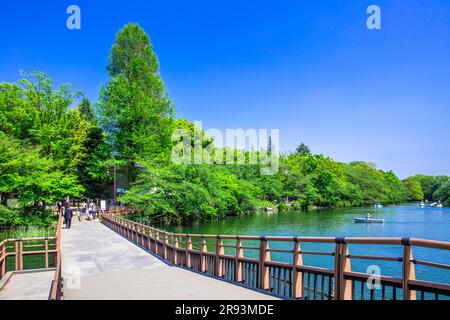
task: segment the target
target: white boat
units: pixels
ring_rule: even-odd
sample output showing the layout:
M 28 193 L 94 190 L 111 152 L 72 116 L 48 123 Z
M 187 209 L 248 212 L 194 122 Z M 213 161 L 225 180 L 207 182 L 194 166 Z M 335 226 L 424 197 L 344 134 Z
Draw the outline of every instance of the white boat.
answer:
M 354 218 L 354 222 L 357 223 L 384 223 L 385 220 L 383 219 L 366 218 L 365 218 Z
M 425 202 L 424 204 L 423 199 L 419 205 L 419 207 L 423 207 L 421 208 L 425 207 Z
M 384 206 L 379 203 L 378 203 L 373 206 L 376 208 L 384 208 L 382 207 Z
M 366 217 L 362 218 L 354 218 L 354 222 L 357 223 L 384 223 L 384 219 L 379 219 L 371 218 L 371 214 L 367 212 Z

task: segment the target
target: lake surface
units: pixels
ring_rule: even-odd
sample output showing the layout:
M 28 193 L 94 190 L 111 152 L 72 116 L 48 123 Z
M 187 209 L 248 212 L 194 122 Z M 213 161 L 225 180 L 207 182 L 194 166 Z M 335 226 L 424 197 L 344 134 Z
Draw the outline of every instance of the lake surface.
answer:
M 190 225 L 169 227 L 169 231 L 181 233 L 236 235 L 310 236 L 381 237 L 410 237 L 437 240 L 450 241 L 450 208 L 433 208 L 429 207 L 421 208 L 416 204 L 404 204 L 391 207 L 385 207 L 380 209 L 368 208 L 335 209 L 305 212 L 299 211 L 288 211 L 277 213 L 258 213 L 253 215 L 238 217 L 228 217 L 224 220 L 211 222 L 199 221 Z M 350 254 L 375 255 L 402 257 L 402 246 L 380 245 L 353 245 L 349 245 Z M 401 276 L 401 262 L 372 261 L 366 260 L 352 260 L 352 271 L 367 272 L 367 268 L 374 265 L 380 268 L 382 275 Z M 450 270 L 440 269 L 416 265 L 416 279 L 450 283 Z M 413 247 L 414 258 L 418 259 L 450 264 L 450 251 Z M 305 255 L 303 264 L 333 268 L 333 257 Z M 374 218 L 385 218 L 385 224 L 355 224 L 352 218 L 365 216 L 366 212 L 370 212 Z M 316 250 L 332 252 L 334 245 L 324 244 L 302 243 L 302 250 Z M 272 253 L 272 260 L 291 262 L 292 256 L 284 253 Z M 291 249 L 290 244 L 272 242 L 271 248 Z M 247 252 L 246 256 L 253 256 L 252 252 Z

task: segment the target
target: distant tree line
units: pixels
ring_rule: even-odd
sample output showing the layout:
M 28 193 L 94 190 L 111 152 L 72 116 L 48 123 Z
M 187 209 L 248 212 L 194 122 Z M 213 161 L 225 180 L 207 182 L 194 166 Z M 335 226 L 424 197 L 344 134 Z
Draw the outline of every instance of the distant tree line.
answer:
M 432 176 L 419 174 L 409 177 L 402 182 L 406 190 L 406 199 L 411 201 L 418 200 L 441 201 L 444 206 L 450 206 L 450 180 L 448 176 L 443 175 L 437 176 Z

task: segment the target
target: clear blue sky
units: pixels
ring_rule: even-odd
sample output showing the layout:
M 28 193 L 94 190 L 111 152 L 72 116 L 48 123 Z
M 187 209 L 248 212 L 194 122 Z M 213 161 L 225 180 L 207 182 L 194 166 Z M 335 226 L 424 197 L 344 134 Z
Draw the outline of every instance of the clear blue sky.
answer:
M 350 1 L 346 0 L 272 1 L 167 1 L 131 0 L 118 2 L 101 0 L 54 1 L 1 1 L 0 10 L 0 81 L 15 81 L 20 78 L 18 70 L 47 72 L 57 83 L 72 83 L 75 88 L 85 91 L 91 100 L 96 100 L 100 86 L 107 81 L 106 60 L 116 32 L 127 22 L 137 22 L 149 33 L 160 61 L 162 75 L 175 106 L 177 117 L 203 121 L 205 128 L 280 128 L 281 150 L 293 150 L 301 142 L 308 144 L 314 153 L 322 153 L 340 161 L 362 160 L 376 162 L 382 170 L 394 170 L 401 178 L 415 173 L 436 174 L 450 174 L 450 0 L 392 0 Z M 382 12 L 382 30 L 372 32 L 366 28 L 366 8 L 371 4 L 380 5 Z M 72 32 L 66 28 L 66 7 L 71 4 L 80 5 L 82 15 L 82 30 Z

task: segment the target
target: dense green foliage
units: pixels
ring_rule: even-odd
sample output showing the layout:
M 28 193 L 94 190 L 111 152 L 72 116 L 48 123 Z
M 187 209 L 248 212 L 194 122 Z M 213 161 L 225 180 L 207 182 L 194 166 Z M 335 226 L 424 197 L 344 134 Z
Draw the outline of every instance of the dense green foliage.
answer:
M 129 24 L 116 34 L 116 41 L 111 50 L 108 68 L 110 79 L 100 94 L 100 101 L 97 107 L 102 125 L 112 149 L 115 158 L 122 161 L 129 167 L 130 179 L 134 179 L 133 165 L 138 159 L 154 158 L 165 152 L 169 153 L 170 143 L 170 135 L 172 131 L 172 104 L 165 91 L 163 83 L 159 75 L 159 62 L 153 51 L 149 36 L 137 24 Z
M 434 176 L 420 175 L 420 174 L 408 178 L 404 180 L 404 185 L 407 191 L 407 200 L 420 200 L 441 201 L 444 206 L 450 206 L 450 177 L 446 176 Z
M 44 203 L 53 203 L 66 197 L 80 197 L 84 195 L 102 194 L 102 187 L 109 179 L 103 167 L 105 161 L 109 155 L 109 148 L 104 139 L 104 134 L 96 123 L 95 115 L 86 98 L 77 108 L 76 102 L 81 95 L 71 89 L 70 85 L 63 85 L 54 89 L 52 81 L 45 74 L 36 72 L 29 75 L 24 73 L 24 78 L 16 83 L 0 83 L 0 190 L 2 205 L 6 204 L 7 197 L 12 195 L 18 199 L 25 217 L 11 218 L 9 224 L 20 224 L 25 221 L 30 221 L 27 217 L 44 215 Z M 1 219 L 5 220 L 5 214 Z M 1 224 L 7 224 L 4 220 Z
M 24 238 L 47 237 L 54 236 L 54 230 L 46 226 L 19 226 L 19 227 L 5 231 L 0 232 L 0 241 L 7 239 L 13 239 L 21 237 Z
M 107 68 L 109 76 L 107 84 L 102 88 L 98 103 L 92 107 L 88 99 L 67 84 L 55 89 L 51 80 L 43 73 L 24 74 L 24 78 L 16 83 L 0 83 L 0 191 L 3 206 L 11 194 L 20 201 L 21 211 L 0 206 L 0 225 L 37 224 L 33 219 L 48 222 L 50 218 L 39 204 L 43 202 L 51 203 L 66 197 L 108 197 L 103 192 L 112 181 L 107 171 L 113 166 L 124 168 L 131 186 L 121 200 L 132 205 L 148 218 L 169 222 L 178 222 L 195 219 L 214 219 L 230 215 L 248 214 L 264 206 L 277 206 L 281 209 L 291 206 L 301 209 L 369 205 L 375 203 L 394 203 L 427 199 L 450 205 L 450 177 L 442 176 L 434 177 L 418 175 L 400 181 L 393 172 L 378 170 L 375 164 L 363 162 L 342 163 L 320 154 L 313 154 L 308 146 L 302 142 L 294 152 L 277 156 L 272 154 L 273 146 L 271 136 L 266 150 L 250 151 L 217 148 L 213 139 L 187 120 L 175 119 L 172 104 L 159 73 L 159 63 L 148 35 L 137 24 L 128 24 L 118 32 L 110 54 Z M 196 152 L 204 159 L 212 159 L 211 163 L 179 164 L 173 162 L 170 156 L 185 154 L 175 147 L 183 138 L 172 140 L 175 128 L 189 133 L 188 145 L 195 150 L 186 157 L 194 160 Z M 224 164 L 228 154 L 234 160 L 240 158 L 248 160 L 253 157 L 278 162 L 277 170 L 271 175 L 260 174 L 265 167 L 261 161 L 257 164 Z

